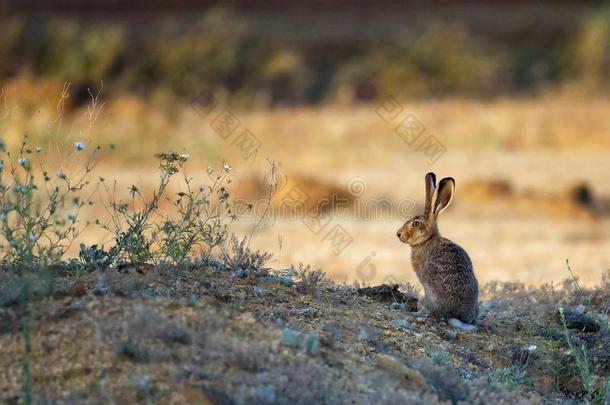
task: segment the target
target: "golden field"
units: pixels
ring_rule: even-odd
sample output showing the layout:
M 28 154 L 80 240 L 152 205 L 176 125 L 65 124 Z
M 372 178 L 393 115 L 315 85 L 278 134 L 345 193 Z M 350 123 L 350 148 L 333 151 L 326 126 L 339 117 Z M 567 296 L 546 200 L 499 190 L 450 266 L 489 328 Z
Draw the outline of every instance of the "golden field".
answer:
M 495 280 L 518 281 L 535 284 L 560 281 L 569 275 L 565 262 L 568 258 L 576 276 L 586 285 L 595 284 L 610 266 L 610 218 L 608 214 L 610 159 L 610 100 L 603 98 L 581 98 L 578 93 L 560 92 L 533 97 L 480 100 L 458 98 L 412 102 L 389 99 L 377 104 L 339 104 L 267 110 L 238 110 L 220 101 L 206 113 L 192 99 L 173 102 L 162 100 L 147 101 L 131 95 L 105 100 L 103 91 L 86 108 L 68 109 L 69 90 L 62 95 L 63 83 L 35 82 L 24 77 L 4 89 L 0 117 L 0 133 L 8 144 L 16 146 L 26 133 L 31 142 L 51 151 L 53 164 L 68 171 L 78 167 L 73 154 L 64 152 L 75 140 L 102 147 L 95 175 L 116 180 L 126 196 L 129 185 L 136 184 L 143 190 L 152 190 L 158 177 L 154 152 L 172 150 L 190 155 L 188 173 L 205 180 L 206 166 L 229 162 L 233 167 L 233 194 L 253 201 L 267 193 L 244 191 L 247 183 L 268 173 L 269 161 L 274 161 L 285 188 L 275 197 L 273 212 L 277 213 L 289 188 L 300 185 L 309 196 L 332 198 L 333 190 L 343 190 L 354 195 L 346 211 L 326 213 L 322 222 L 327 225 L 316 234 L 299 218 L 285 218 L 271 213 L 255 231 L 252 246 L 275 253 L 274 267 L 282 268 L 302 261 L 320 268 L 337 281 L 373 284 L 389 279 L 414 282 L 416 278 L 410 267 L 409 248 L 398 241 L 395 232 L 408 214 L 416 212 L 424 197 L 423 176 L 428 171 L 457 178 L 457 189 L 453 205 L 443 214 L 439 224 L 444 235 L 462 244 L 471 255 L 480 282 Z M 395 130 L 410 115 L 420 123 L 421 138 L 409 145 Z M 339 225 L 352 241 L 338 254 L 326 234 Z M 239 136 L 246 130 L 260 142 L 255 156 L 240 151 Z M 432 134 L 445 152 L 431 157 L 417 143 Z M 217 117 L 230 111 L 235 129 L 230 135 L 219 133 Z M 81 237 L 87 243 L 109 242 L 103 232 L 91 227 Z M 391 205 L 389 212 L 372 212 L 361 207 L 381 199 Z M 241 218 L 235 225 L 235 232 L 249 235 L 255 219 Z M 579 187 L 589 193 L 590 201 L 580 202 L 569 190 Z M 99 206 L 86 215 L 91 218 L 104 215 Z M 493 184 L 509 189 L 495 194 Z

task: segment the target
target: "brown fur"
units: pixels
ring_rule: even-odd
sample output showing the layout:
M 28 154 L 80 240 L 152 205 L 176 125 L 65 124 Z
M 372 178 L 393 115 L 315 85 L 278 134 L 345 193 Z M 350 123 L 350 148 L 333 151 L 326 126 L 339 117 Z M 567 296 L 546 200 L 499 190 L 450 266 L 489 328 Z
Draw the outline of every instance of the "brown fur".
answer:
M 466 251 L 458 245 L 440 235 L 437 224 L 438 214 L 449 205 L 452 197 L 455 181 L 451 178 L 444 178 L 439 184 L 435 203 L 433 198 L 435 190 L 435 175 L 429 172 L 426 176 L 426 203 L 424 214 L 416 216 L 410 219 L 398 230 L 397 235 L 402 242 L 407 243 L 412 247 L 411 258 L 413 267 L 425 291 L 424 306 L 433 318 L 455 318 L 467 323 L 475 323 L 478 312 L 478 283 L 474 274 L 472 263 Z

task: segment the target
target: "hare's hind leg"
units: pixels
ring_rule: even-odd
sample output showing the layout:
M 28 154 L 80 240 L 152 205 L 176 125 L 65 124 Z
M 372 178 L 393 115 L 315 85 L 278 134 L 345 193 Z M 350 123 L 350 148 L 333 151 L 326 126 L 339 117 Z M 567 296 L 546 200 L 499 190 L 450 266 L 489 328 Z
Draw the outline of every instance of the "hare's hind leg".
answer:
M 455 318 L 452 318 L 448 320 L 449 325 L 453 326 L 453 327 L 461 329 L 462 331 L 469 332 L 476 332 L 478 329 L 476 325 L 465 323 Z

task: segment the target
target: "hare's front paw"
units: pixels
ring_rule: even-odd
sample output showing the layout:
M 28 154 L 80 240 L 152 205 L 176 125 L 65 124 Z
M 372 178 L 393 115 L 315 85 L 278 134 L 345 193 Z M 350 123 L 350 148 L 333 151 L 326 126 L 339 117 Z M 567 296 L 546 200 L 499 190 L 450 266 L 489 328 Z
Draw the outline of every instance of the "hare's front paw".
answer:
M 469 332 L 475 332 L 478 330 L 477 326 L 471 324 L 465 323 L 457 319 L 453 318 L 452 318 L 447 322 L 453 327 L 461 329 L 462 331 Z

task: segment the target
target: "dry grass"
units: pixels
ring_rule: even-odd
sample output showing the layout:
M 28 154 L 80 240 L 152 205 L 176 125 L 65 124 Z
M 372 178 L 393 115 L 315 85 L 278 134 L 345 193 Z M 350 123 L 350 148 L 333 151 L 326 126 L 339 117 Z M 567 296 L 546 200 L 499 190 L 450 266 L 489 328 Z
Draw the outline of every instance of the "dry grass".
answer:
M 395 206 L 406 199 L 411 213 L 423 199 L 422 175 L 428 170 L 457 178 L 457 191 L 453 204 L 440 221 L 443 233 L 465 246 L 472 256 L 480 280 L 517 280 L 537 284 L 560 280 L 566 275 L 564 260 L 568 257 L 585 284 L 592 285 L 609 266 L 610 237 L 605 216 L 590 218 L 569 205 L 556 204 L 552 197 L 577 184 L 586 184 L 599 201 L 609 201 L 610 185 L 600 174 L 610 172 L 610 125 L 607 118 L 610 100 L 601 98 L 582 101 L 568 95 L 550 94 L 537 98 L 478 101 L 456 99 L 403 104 L 403 114 L 413 113 L 448 149 L 437 162 L 430 166 L 425 155 L 403 141 L 376 112 L 377 105 L 345 105 L 265 111 L 234 111 L 241 123 L 238 132 L 248 128 L 262 143 L 256 158 L 244 160 L 235 144 L 218 136 L 210 126 L 214 113 L 204 118 L 186 105 L 168 105 L 125 96 L 106 101 L 94 123 L 87 108 L 70 115 L 58 110 L 59 84 L 24 83 L 25 92 L 8 87 L 5 107 L 0 107 L 0 132 L 8 143 L 18 142 L 23 132 L 52 152 L 64 168 L 73 164 L 60 155 L 63 146 L 75 140 L 116 146 L 115 150 L 104 149 L 96 172 L 109 180 L 117 179 L 125 194 L 130 184 L 137 184 L 145 195 L 151 192 L 157 181 L 155 152 L 172 149 L 192 154 L 188 175 L 204 178 L 205 167 L 226 158 L 234 167 L 234 187 L 248 196 L 257 196 L 244 185 L 268 171 L 267 157 L 278 163 L 278 179 L 288 178 L 276 199 L 282 200 L 292 184 L 302 185 L 315 200 L 336 194 L 349 197 L 350 179 L 357 177 L 365 182 L 360 200 L 385 198 Z M 394 213 L 381 218 L 353 215 L 334 216 L 330 226 L 339 225 L 346 229 L 355 241 L 337 257 L 323 234 L 315 234 L 297 218 L 292 220 L 272 219 L 259 228 L 254 240 L 256 248 L 275 253 L 275 265 L 282 267 L 305 260 L 338 281 L 376 283 L 390 277 L 398 281 L 416 281 L 408 261 L 408 248 L 396 242 L 394 234 L 406 215 Z M 482 199 L 462 188 L 465 184 L 501 180 L 513 188 L 513 199 Z M 108 235 L 92 228 L 81 237 L 86 244 L 109 242 Z M 250 220 L 238 225 L 239 232 L 249 236 L 253 225 Z M 368 256 L 372 258 L 372 271 L 361 270 Z M 105 214 L 100 211 L 90 213 L 91 220 Z M 27 94 L 31 101 L 26 101 L 19 94 Z

